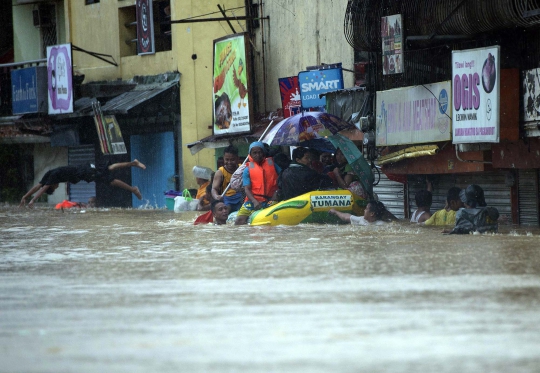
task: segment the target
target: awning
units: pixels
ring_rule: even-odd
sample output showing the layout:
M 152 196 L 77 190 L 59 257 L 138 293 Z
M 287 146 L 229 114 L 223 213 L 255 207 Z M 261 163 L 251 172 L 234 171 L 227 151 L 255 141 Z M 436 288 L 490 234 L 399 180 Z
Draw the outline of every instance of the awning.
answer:
M 122 94 L 112 99 L 101 107 L 104 114 L 127 114 L 129 110 L 146 101 L 160 94 L 177 85 L 179 80 L 178 79 L 173 81 L 161 83 L 149 84 L 139 84 L 131 91 Z
M 439 149 L 438 145 L 424 145 L 422 146 L 415 146 L 407 148 L 382 156 L 377 159 L 377 165 L 383 165 L 389 163 L 395 163 L 402 160 L 409 158 L 413 158 L 417 157 L 434 155 L 438 153 Z
M 116 114 L 128 114 L 128 111 L 141 104 L 178 85 L 180 76 L 177 72 L 158 76 L 142 77 L 136 77 L 140 82 L 135 82 L 131 81 L 123 84 L 105 84 L 91 83 L 85 90 L 90 96 L 82 97 L 74 102 L 74 109 L 72 113 L 54 115 L 54 118 L 59 120 L 78 117 L 93 116 L 92 102 L 96 101 L 98 96 L 102 98 L 111 96 L 111 91 L 118 93 L 126 88 L 131 90 L 116 95 L 101 106 L 102 112 L 109 115 Z M 115 85 L 119 88 L 114 90 Z
M 221 148 L 240 143 L 250 143 L 259 139 L 263 134 L 267 127 L 271 124 L 270 129 L 281 121 L 283 118 L 279 117 L 272 120 L 267 119 L 263 119 L 257 122 L 251 132 L 238 133 L 222 135 L 216 135 L 208 136 L 195 142 L 186 144 L 192 155 L 193 155 L 206 148 L 210 149 Z

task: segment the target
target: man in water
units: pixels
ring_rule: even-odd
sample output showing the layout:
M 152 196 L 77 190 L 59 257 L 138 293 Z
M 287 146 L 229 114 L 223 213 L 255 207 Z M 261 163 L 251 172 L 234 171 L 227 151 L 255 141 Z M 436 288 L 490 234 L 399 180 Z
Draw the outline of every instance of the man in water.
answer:
M 426 225 L 442 226 L 449 225 L 455 225 L 456 212 L 462 207 L 463 207 L 463 203 L 460 198 L 460 194 L 461 190 L 459 187 L 452 187 L 447 191 L 446 203 L 445 208 L 436 212 L 427 220 L 423 223 Z
M 84 164 L 76 166 L 65 166 L 56 168 L 48 171 L 43 177 L 40 182 L 27 192 L 22 198 L 19 207 L 25 206 L 27 198 L 36 193 L 28 204 L 28 207 L 33 207 L 35 201 L 45 193 L 49 195 L 53 194 L 58 187 L 59 183 L 63 183 L 67 182 L 75 184 L 82 180 L 89 182 L 99 182 L 108 183 L 112 186 L 121 188 L 130 191 L 140 200 L 143 198 L 137 186 L 133 187 L 122 181 L 112 177 L 112 171 L 122 168 L 131 167 L 136 167 L 144 170 L 147 167 L 136 159 L 130 162 L 124 162 L 112 164 L 107 164 L 97 167 L 93 164 Z
M 497 209 L 493 207 L 487 207 L 484 196 L 484 191 L 479 185 L 471 184 L 466 189 L 461 191 L 460 196 L 465 207 L 458 210 L 456 214 L 456 225 L 450 234 L 468 234 L 472 232 L 477 232 L 481 233 L 488 232 L 498 232 L 498 223 L 499 213 Z
M 248 157 L 249 161 L 243 173 L 243 184 L 246 196 L 245 202 L 238 212 L 235 225 L 241 225 L 246 224 L 249 217 L 255 210 L 268 207 L 272 203 L 277 200 L 278 184 L 278 175 L 281 171 L 280 167 L 275 164 L 272 157 L 266 157 L 265 148 L 263 142 L 254 142 L 250 144 Z
M 353 225 L 360 225 L 364 226 L 373 225 L 384 225 L 388 223 L 383 220 L 384 215 L 387 211 L 383 203 L 378 201 L 369 202 L 364 211 L 364 216 L 356 216 L 351 214 L 338 211 L 334 209 L 330 209 L 328 213 L 336 216 L 342 220 L 349 223 Z
M 211 203 L 211 209 L 213 217 L 214 223 L 214 224 L 218 225 L 222 225 L 226 224 L 229 213 L 229 206 L 226 205 L 223 201 L 215 200 Z
M 217 170 L 214 176 L 212 184 L 212 197 L 216 200 L 221 200 L 230 207 L 230 212 L 238 211 L 241 207 L 243 202 L 242 199 L 242 193 L 238 192 L 231 188 L 229 186 L 232 176 L 239 166 L 238 149 L 231 145 L 224 150 L 223 162 L 224 160 L 224 165 Z M 223 196 L 221 194 L 227 189 Z

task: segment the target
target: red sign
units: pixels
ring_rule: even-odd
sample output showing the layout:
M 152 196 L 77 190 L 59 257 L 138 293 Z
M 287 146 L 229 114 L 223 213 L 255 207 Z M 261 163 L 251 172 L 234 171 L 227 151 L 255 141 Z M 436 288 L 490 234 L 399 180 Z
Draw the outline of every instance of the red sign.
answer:
M 283 78 L 278 79 L 279 83 L 283 112 L 283 117 L 286 118 L 296 114 L 300 113 L 301 109 L 301 100 L 298 79 L 297 75 L 296 76 Z

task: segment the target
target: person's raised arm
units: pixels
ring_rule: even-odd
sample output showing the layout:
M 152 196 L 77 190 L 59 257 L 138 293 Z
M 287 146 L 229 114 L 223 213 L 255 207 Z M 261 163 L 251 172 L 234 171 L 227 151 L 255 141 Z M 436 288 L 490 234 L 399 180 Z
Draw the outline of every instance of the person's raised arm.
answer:
M 224 176 L 221 170 L 217 170 L 215 173 L 214 178 L 212 184 L 212 188 L 211 193 L 214 199 L 220 201 L 224 198 L 221 196 L 221 189 L 223 181 Z
M 328 212 L 329 214 L 334 215 L 341 219 L 343 221 L 351 223 L 351 214 L 338 211 L 334 209 L 330 209 Z
M 31 189 L 23 196 L 19 205 L 20 208 L 26 204 L 26 199 L 30 197 L 43 186 L 39 183 L 36 185 Z
M 35 201 L 45 193 L 50 186 L 50 185 L 45 184 L 47 185 L 42 186 L 36 194 L 30 201 L 28 204 L 28 207 L 33 207 Z

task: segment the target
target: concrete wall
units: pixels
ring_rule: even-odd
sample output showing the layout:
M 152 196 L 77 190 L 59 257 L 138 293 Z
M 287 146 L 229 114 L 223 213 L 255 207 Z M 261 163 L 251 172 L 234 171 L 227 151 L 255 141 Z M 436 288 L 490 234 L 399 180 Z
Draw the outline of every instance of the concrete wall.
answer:
M 17 62 L 21 61 L 36 60 L 42 58 L 40 55 L 40 35 L 39 28 L 34 27 L 32 13 L 33 5 L 15 5 L 12 8 L 14 33 L 13 34 L 14 50 L 14 60 Z M 12 0 L 14 5 L 16 4 L 15 0 Z
M 304 70 L 309 66 L 342 62 L 345 69 L 353 70 L 354 54 L 353 48 L 347 43 L 344 34 L 344 18 L 347 4 L 347 0 L 313 0 L 307 1 L 283 0 L 281 1 L 264 1 L 260 15 L 270 17 L 269 21 L 262 20 L 254 41 L 256 51 L 255 52 L 256 77 L 260 111 L 273 111 L 281 107 L 281 101 L 278 82 L 278 78 L 293 76 Z M 343 71 L 345 89 L 354 86 L 354 74 Z
M 193 156 L 184 144 L 193 142 L 212 134 L 213 106 L 212 102 L 213 92 L 213 40 L 233 33 L 225 21 L 219 22 L 190 23 L 173 25 L 173 48 L 177 53 L 179 71 L 181 72 L 181 112 L 184 170 L 186 183 L 185 187 L 190 188 L 197 187 L 191 172 L 194 165 L 199 165 L 209 167 L 215 170 L 214 150 L 204 150 Z M 179 20 L 219 11 L 215 2 L 195 0 L 175 0 L 172 9 L 172 20 Z M 219 3 L 226 9 L 245 6 L 244 0 L 223 0 Z M 245 15 L 243 9 L 239 9 L 234 11 L 237 16 Z M 241 29 L 237 22 L 232 22 L 238 33 Z M 204 17 L 221 17 L 220 13 L 206 16 Z M 241 26 L 245 28 L 245 22 L 241 22 Z

